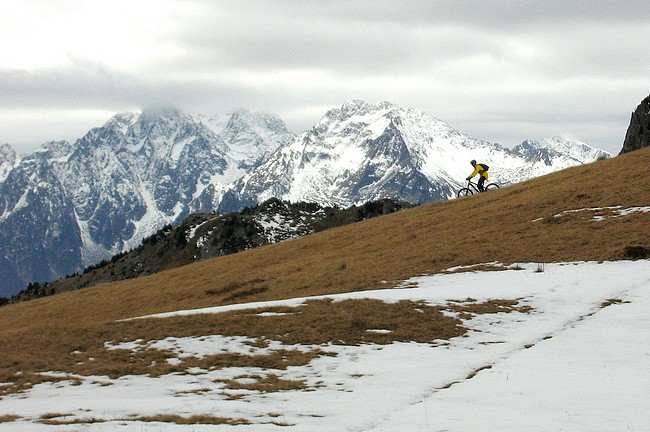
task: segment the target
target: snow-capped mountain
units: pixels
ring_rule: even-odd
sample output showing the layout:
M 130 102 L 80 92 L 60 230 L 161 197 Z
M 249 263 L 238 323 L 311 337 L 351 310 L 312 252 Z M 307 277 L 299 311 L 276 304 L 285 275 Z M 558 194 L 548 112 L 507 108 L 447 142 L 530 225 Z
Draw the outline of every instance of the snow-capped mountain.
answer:
M 238 111 L 227 115 L 193 116 L 171 109 L 118 114 L 71 145 L 64 141 L 47 143 L 31 155 L 18 156 L 8 144 L 0 148 L 0 296 L 7 296 L 24 289 L 28 282 L 43 282 L 61 277 L 139 245 L 143 239 L 168 224 L 177 224 L 192 212 L 237 211 L 273 197 L 292 202 L 313 202 L 325 206 L 347 207 L 386 198 L 417 203 L 453 197 L 472 169 L 468 162 L 473 158 L 490 166 L 491 179 L 504 185 L 597 159 L 604 154 L 581 143 L 557 138 L 525 142 L 511 150 L 494 143 L 469 137 L 441 120 L 414 108 L 405 109 L 388 102 L 376 104 L 355 100 L 327 112 L 314 127 L 295 137 L 276 115 Z
M 80 229 L 75 220 L 75 210 L 65 191 L 57 172 L 55 165 L 66 158 L 70 151 L 69 146 L 66 142 L 52 142 L 44 144 L 35 154 L 24 157 L 20 163 L 9 172 L 6 178 L 0 185 L 0 276 L 0 295 L 16 292 L 18 288 L 24 288 L 24 284 L 35 279 L 48 280 L 78 267 L 81 259 Z
M 294 138 L 294 134 L 288 130 L 285 124 L 278 116 L 264 113 L 255 113 L 245 110 L 240 110 L 226 115 L 213 115 L 209 116 L 201 115 L 196 116 L 196 119 L 204 124 L 229 144 L 232 156 L 239 161 L 240 167 L 248 169 L 254 168 L 264 161 L 277 147 L 277 143 L 286 143 Z
M 405 109 L 388 102 L 376 104 L 356 100 L 345 103 L 341 108 L 331 110 L 310 130 L 305 132 L 272 155 L 269 160 L 235 183 L 234 187 L 226 193 L 220 207 L 220 211 L 229 211 L 260 202 L 272 196 L 291 201 L 310 201 L 332 206 L 349 206 L 380 198 L 402 199 L 414 203 L 451 198 L 472 170 L 470 160 L 475 159 L 489 165 L 493 181 L 508 184 L 594 160 L 607 153 L 587 147 L 584 143 L 556 138 L 539 141 L 526 141 L 515 149 L 510 150 L 498 144 L 472 138 L 452 127 L 443 121 L 414 108 Z
M 0 145 L 0 182 L 4 181 L 8 174 L 17 164 L 20 160 L 14 149 L 8 144 Z
M 277 117 L 264 114 L 242 112 L 231 114 L 222 127 L 208 126 L 199 120 L 173 109 L 117 114 L 101 127 L 95 128 L 73 144 L 64 141 L 46 143 L 40 149 L 16 162 L 16 157 L 9 147 L 2 146 L 1 166 L 8 172 L 0 184 L 0 244 L 0 297 L 23 289 L 29 281 L 48 281 L 80 270 L 87 266 L 139 245 L 142 239 L 152 234 L 165 225 L 179 222 L 191 212 L 213 210 L 227 185 L 244 175 L 270 152 L 290 140 L 293 136 Z M 242 150 L 238 141 L 243 133 L 251 135 L 256 130 L 254 145 L 246 141 L 247 148 Z M 264 132 L 265 124 L 278 129 Z
M 573 160 L 580 164 L 592 162 L 601 158 L 606 158 L 612 156 L 607 152 L 593 148 L 582 142 L 568 139 L 555 136 L 557 137 L 546 138 L 539 141 L 531 140 L 526 140 L 511 150 L 516 153 L 525 156 L 534 161 L 539 160 L 543 161 L 547 165 L 552 165 L 559 160 L 563 160 L 567 163 L 566 159 Z

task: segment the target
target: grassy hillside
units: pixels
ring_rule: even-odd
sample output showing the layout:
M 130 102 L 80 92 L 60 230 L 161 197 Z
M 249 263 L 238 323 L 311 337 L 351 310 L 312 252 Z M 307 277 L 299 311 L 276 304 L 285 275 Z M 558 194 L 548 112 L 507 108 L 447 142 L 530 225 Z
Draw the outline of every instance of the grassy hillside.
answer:
M 105 342 L 141 338 L 148 340 L 174 334 L 209 334 L 213 332 L 262 335 L 268 338 L 287 329 L 251 329 L 250 320 L 233 317 L 190 317 L 159 320 L 144 320 L 116 323 L 116 320 L 158 312 L 261 300 L 277 299 L 391 287 L 412 276 L 439 272 L 454 266 L 499 261 L 505 263 L 624 259 L 635 251 L 629 247 L 650 245 L 650 213 L 633 211 L 621 214 L 620 210 L 650 205 L 650 193 L 647 189 L 647 169 L 650 164 L 650 148 L 534 179 L 496 191 L 451 201 L 434 203 L 289 241 L 193 264 L 137 279 L 108 284 L 0 308 L 0 382 L 12 382 L 18 387 L 0 386 L 0 394 L 50 378 L 33 376 L 32 372 L 55 370 L 83 375 L 90 374 L 167 373 L 169 368 L 154 372 L 150 365 L 159 364 L 165 353 L 149 352 L 136 355 L 106 350 Z M 362 313 L 370 316 L 378 305 L 369 305 Z M 320 317 L 329 306 L 311 313 Z M 409 314 L 396 313 L 392 320 Z M 304 316 L 302 323 L 313 321 Z
M 408 202 L 383 199 L 345 209 L 325 207 L 310 203 L 289 203 L 272 198 L 256 206 L 224 215 L 208 214 L 193 214 L 176 227 L 167 226 L 142 241 L 142 245 L 132 251 L 116 255 L 112 259 L 87 268 L 85 272 L 44 284 L 34 284 L 11 299 L 14 302 L 33 299 L 49 295 L 105 283 L 140 277 L 207 259 L 231 254 L 273 243 L 349 224 L 412 207 Z M 281 220 L 277 227 L 265 227 L 261 221 L 269 222 Z

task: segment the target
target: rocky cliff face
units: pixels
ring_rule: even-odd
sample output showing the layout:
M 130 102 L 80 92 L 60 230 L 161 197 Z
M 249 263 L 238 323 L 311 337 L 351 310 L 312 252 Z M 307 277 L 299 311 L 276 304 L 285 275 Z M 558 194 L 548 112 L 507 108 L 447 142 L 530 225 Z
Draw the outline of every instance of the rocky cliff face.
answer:
M 258 113 L 240 112 L 224 116 L 221 124 L 208 126 L 200 120 L 172 108 L 134 113 L 118 113 L 102 126 L 93 129 L 73 144 L 64 141 L 47 143 L 31 155 L 19 158 L 10 146 L 0 146 L 0 298 L 22 290 L 29 282 L 49 281 L 73 273 L 116 254 L 137 247 L 143 239 L 168 224 L 178 224 L 192 212 L 208 212 L 214 209 L 227 185 L 244 175 L 267 157 L 270 152 L 294 137 L 276 117 Z M 265 124 L 278 130 L 264 131 Z M 242 136 L 249 137 L 243 150 Z
M 650 146 L 650 95 L 643 100 L 632 114 L 630 124 L 627 130 L 621 154 L 636 150 Z
M 35 280 L 50 280 L 76 266 L 81 260 L 80 238 L 81 234 L 75 218 L 74 208 L 56 171 L 55 163 L 41 163 L 45 160 L 55 161 L 66 155 L 71 150 L 65 141 L 43 145 L 39 152 L 24 158 L 22 162 L 10 172 L 5 181 L 0 184 L 0 289 L 0 293 L 6 293 L 7 289 L 21 287 L 20 282 Z

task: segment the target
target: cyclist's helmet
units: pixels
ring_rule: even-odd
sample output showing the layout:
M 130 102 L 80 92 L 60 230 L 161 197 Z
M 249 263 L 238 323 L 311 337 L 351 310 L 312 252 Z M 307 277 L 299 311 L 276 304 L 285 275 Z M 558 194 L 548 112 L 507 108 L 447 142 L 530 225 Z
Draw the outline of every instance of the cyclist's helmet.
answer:
M 477 165 L 476 164 L 476 160 L 471 160 L 470 164 L 473 166 Z

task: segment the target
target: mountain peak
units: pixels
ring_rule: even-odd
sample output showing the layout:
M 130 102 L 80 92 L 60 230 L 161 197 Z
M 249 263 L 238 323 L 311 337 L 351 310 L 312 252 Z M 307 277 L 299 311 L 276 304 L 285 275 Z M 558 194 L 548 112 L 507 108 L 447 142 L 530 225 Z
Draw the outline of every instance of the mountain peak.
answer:
M 16 157 L 16 151 L 10 144 L 6 143 L 1 145 L 0 146 L 0 163 L 15 159 Z
M 528 139 L 512 149 L 513 152 L 529 157 L 533 156 L 544 160 L 547 165 L 551 164 L 553 159 L 564 157 L 569 158 L 580 164 L 589 163 L 598 159 L 611 157 L 611 154 L 602 150 L 593 148 L 585 143 L 577 140 L 556 136 L 537 140 Z
M 146 118 L 175 117 L 181 116 L 184 114 L 180 110 L 174 107 L 170 106 L 162 106 L 160 107 L 147 107 L 142 110 L 142 116 Z
M 231 122 L 227 144 L 223 138 L 224 134 L 216 133 L 205 124 L 175 108 L 146 108 L 142 113 L 126 112 L 115 114 L 103 125 L 92 129 L 72 144 L 62 141 L 44 143 L 39 150 L 19 160 L 10 146 L 0 146 L 0 185 L 3 199 L 0 205 L 0 248 L 5 252 L 0 263 L 0 297 L 16 292 L 31 281 L 45 281 L 73 272 L 136 246 L 146 237 L 165 225 L 176 223 L 190 213 L 211 211 L 215 209 L 227 186 L 243 176 L 268 156 L 274 150 L 292 139 L 293 135 L 277 117 L 241 111 L 228 117 Z M 38 218 L 25 218 L 24 214 L 39 214 Z
M 233 158 L 238 161 L 240 167 L 249 170 L 259 165 L 274 151 L 280 146 L 287 145 L 296 135 L 290 131 L 279 116 L 269 113 L 244 109 L 239 109 L 228 114 L 200 115 L 195 117 L 196 121 L 202 123 L 224 141 L 229 147 Z
M 327 111 L 321 120 L 321 122 L 337 121 L 346 120 L 350 120 L 358 116 L 365 116 L 372 113 L 399 108 L 391 102 L 381 102 L 377 104 L 372 104 L 364 100 L 356 99 L 351 100 L 347 101 L 339 108 L 333 108 Z
M 359 99 L 354 99 L 344 102 L 344 103 L 341 107 L 341 111 L 355 111 L 361 109 L 365 109 L 369 104 L 367 101 Z
M 539 141 L 528 140 L 512 152 L 495 143 L 472 138 L 433 116 L 414 108 L 405 109 L 386 101 L 374 104 L 357 99 L 345 102 L 340 108 L 330 109 L 314 127 L 277 152 L 229 191 L 228 200 L 222 201 L 219 211 L 234 211 L 245 205 L 251 205 L 273 196 L 290 201 L 309 201 L 327 205 L 344 207 L 381 198 L 403 199 L 415 204 L 427 201 L 452 198 L 470 171 L 468 162 L 472 159 L 481 159 L 490 165 L 495 181 L 502 184 L 510 184 L 579 164 L 596 160 L 601 153 L 583 143 L 555 137 Z
M 194 123 L 195 121 L 192 117 L 173 107 L 151 107 L 143 109 L 140 115 L 132 119 L 134 124 L 139 124 L 142 130 L 147 130 L 156 125 L 166 130 L 169 128 L 173 129 L 180 123 Z
M 64 140 L 60 141 L 50 141 L 43 144 L 37 152 L 42 152 L 47 154 L 49 158 L 59 158 L 68 156 L 73 150 L 73 146 L 67 141 Z
M 345 102 L 340 108 L 340 112 L 347 116 L 372 111 L 402 110 L 402 108 L 392 102 L 388 101 L 383 101 L 376 103 L 371 103 L 367 101 L 359 99 L 353 99 Z
M 128 126 L 134 123 L 137 119 L 141 113 L 129 112 L 122 112 L 116 114 L 109 119 L 106 123 L 106 125 L 124 126 Z
M 4 180 L 16 164 L 18 160 L 18 156 L 16 152 L 13 147 L 9 144 L 2 144 L 0 147 L 0 183 Z

